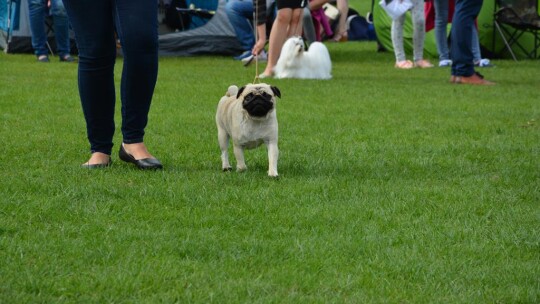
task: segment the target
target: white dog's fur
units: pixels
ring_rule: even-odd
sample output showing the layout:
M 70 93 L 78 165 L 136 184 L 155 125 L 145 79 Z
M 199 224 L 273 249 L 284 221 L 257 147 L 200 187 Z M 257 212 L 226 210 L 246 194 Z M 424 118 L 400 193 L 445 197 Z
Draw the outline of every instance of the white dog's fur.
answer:
M 274 177 L 278 176 L 277 168 L 278 156 L 278 125 L 275 107 L 276 103 L 276 96 L 281 97 L 278 88 L 262 83 L 260 84 L 249 84 L 239 90 L 237 86 L 233 85 L 228 88 L 226 95 L 221 98 L 217 107 L 216 120 L 218 132 L 218 140 L 221 151 L 222 167 L 223 171 L 228 171 L 232 169 L 229 163 L 228 154 L 228 150 L 229 138 L 232 138 L 234 152 L 237 162 L 237 171 L 241 172 L 247 169 L 244 158 L 244 149 L 253 149 L 265 143 L 267 147 L 269 164 L 268 175 Z M 271 101 L 273 105 L 271 109 L 264 116 L 256 117 L 250 115 L 243 105 L 244 100 L 248 95 L 253 96 L 264 96 L 266 101 Z
M 289 78 L 312 79 L 328 79 L 332 78 L 331 73 L 332 65 L 329 53 L 325 45 L 320 42 L 313 42 L 306 52 L 303 38 L 294 36 L 288 39 L 283 45 L 280 56 L 274 70 L 275 78 Z

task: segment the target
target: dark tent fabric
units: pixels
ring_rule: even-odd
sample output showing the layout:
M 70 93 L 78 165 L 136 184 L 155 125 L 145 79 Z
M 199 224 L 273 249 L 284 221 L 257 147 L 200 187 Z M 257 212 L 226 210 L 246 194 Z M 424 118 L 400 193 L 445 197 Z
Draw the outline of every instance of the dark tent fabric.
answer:
M 236 37 L 234 30 L 231 25 L 225 11 L 226 0 L 219 0 L 215 15 L 205 24 L 199 27 L 185 31 L 181 31 L 173 33 L 163 34 L 159 36 L 159 53 L 163 56 L 188 56 L 206 54 L 237 55 L 242 52 L 241 46 Z
M 243 51 L 240 44 L 225 12 L 225 0 L 188 1 L 188 3 L 195 5 L 199 8 L 216 8 L 212 18 L 197 28 L 170 33 L 160 34 L 159 39 L 159 54 L 165 56 L 188 56 L 206 54 L 237 55 Z M 27 0 L 0 0 L 0 46 L 6 53 L 32 53 L 33 51 L 31 44 L 31 35 L 28 16 L 28 5 Z M 49 42 L 54 51 L 55 44 L 54 37 L 54 33 L 49 32 Z M 163 16 L 157 16 L 159 22 L 161 23 Z M 73 38 L 73 46 L 76 45 Z

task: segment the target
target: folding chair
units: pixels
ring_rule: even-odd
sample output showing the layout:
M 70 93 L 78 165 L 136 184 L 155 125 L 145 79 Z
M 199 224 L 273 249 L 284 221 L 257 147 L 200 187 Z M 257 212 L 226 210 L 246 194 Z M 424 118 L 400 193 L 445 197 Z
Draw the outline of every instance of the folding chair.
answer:
M 45 24 L 47 40 L 46 39 L 46 44 L 52 56 L 54 56 L 53 48 L 51 46 L 49 42 L 49 37 L 51 34 L 54 35 L 54 21 L 52 15 L 48 12 L 45 18 Z
M 528 58 L 533 59 L 538 58 L 538 51 L 540 48 L 540 17 L 538 13 L 538 0 L 496 0 L 494 11 L 494 24 L 504 43 L 507 49 L 510 53 L 515 61 L 517 61 L 516 56 L 511 47 L 515 45 L 525 53 Z M 531 49 L 527 49 L 520 39 L 526 33 L 533 34 L 533 45 Z M 495 30 L 493 33 L 493 48 L 495 51 Z

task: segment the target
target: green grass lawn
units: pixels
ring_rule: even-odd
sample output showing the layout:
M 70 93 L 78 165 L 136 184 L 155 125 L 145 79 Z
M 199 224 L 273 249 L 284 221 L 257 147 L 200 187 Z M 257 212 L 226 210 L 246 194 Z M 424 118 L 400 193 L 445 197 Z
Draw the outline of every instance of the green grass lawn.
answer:
M 281 89 L 282 97 L 277 104 L 280 129 L 279 180 L 268 178 L 266 149 L 246 151 L 247 173 L 222 172 L 214 116 L 218 100 L 232 83 L 239 85 L 254 81 L 255 67 L 245 68 L 228 57 L 161 58 L 159 76 L 145 140 L 150 149 L 165 165 L 163 172 L 144 172 L 120 161 L 117 154 L 122 135 L 117 129 L 112 168 L 86 171 L 78 167 L 90 157 L 77 88 L 77 65 L 61 63 L 38 64 L 32 55 L 0 55 L 0 303 L 449 303 L 540 303 L 540 61 L 492 61 L 497 67 L 480 71 L 498 85 L 491 87 L 449 85 L 449 69 L 395 70 L 393 53 L 375 53 L 375 43 L 327 44 L 334 62 L 332 81 L 299 80 L 266 80 Z M 117 61 L 117 79 L 123 62 Z

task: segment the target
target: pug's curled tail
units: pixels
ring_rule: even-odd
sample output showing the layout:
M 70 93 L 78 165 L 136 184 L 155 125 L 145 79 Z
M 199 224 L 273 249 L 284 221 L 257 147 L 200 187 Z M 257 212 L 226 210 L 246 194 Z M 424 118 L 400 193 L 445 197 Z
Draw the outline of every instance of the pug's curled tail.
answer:
M 235 85 L 231 85 L 230 87 L 229 85 L 226 95 L 227 97 L 236 96 L 238 92 L 238 87 Z

